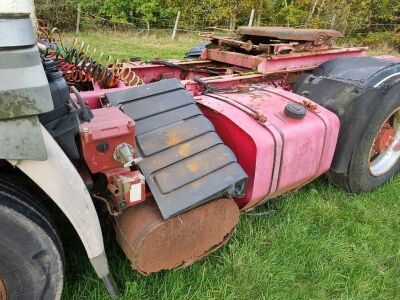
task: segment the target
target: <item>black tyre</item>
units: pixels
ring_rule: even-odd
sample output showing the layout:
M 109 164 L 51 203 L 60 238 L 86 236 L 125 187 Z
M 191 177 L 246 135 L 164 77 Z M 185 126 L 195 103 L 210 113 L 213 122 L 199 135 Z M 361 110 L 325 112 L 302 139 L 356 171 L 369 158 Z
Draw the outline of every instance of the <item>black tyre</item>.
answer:
M 0 300 L 56 299 L 60 299 L 63 285 L 64 261 L 62 246 L 58 235 L 45 210 L 24 188 L 5 176 L 0 176 Z
M 361 140 L 355 147 L 351 157 L 348 172 L 341 174 L 330 172 L 330 177 L 335 184 L 342 187 L 351 192 L 356 193 L 370 191 L 382 185 L 399 173 L 400 169 L 400 84 L 397 84 L 384 94 L 383 98 L 379 100 L 380 104 L 370 117 L 368 123 L 363 132 Z

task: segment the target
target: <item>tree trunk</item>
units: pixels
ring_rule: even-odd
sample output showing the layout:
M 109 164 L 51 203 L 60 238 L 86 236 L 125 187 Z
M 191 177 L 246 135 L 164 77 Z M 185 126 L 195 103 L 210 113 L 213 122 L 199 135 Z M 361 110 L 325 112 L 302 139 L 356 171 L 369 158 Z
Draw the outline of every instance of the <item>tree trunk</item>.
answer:
M 318 4 L 318 0 L 315 0 L 315 1 L 311 9 L 307 20 L 306 25 L 308 25 L 311 20 L 316 8 L 317 4 Z
M 261 25 L 261 19 L 263 7 L 263 1 L 265 0 L 260 0 L 259 3 L 258 11 L 256 21 L 256 25 L 259 26 Z

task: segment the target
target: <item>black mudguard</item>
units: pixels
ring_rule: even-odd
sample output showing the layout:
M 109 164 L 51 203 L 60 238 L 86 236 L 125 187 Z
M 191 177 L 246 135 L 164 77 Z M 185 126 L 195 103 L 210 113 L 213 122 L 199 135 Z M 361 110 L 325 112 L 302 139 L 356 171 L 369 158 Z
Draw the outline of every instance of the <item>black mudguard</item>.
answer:
M 138 153 L 143 159 L 139 164 L 139 168 L 145 177 L 149 187 L 164 218 L 169 218 L 209 201 L 223 196 L 234 197 L 243 197 L 247 176 L 237 161 L 235 155 L 221 140 L 210 121 L 201 113 L 194 100 L 184 89 L 178 80 L 170 79 L 142 86 L 109 93 L 106 96 L 113 105 L 117 106 L 136 122 L 136 137 Z
M 338 141 L 333 161 L 331 167 L 331 171 L 338 173 L 346 173 L 348 169 L 350 160 L 356 145 L 359 144 L 362 134 L 370 118 L 379 107 L 385 104 L 380 101 L 388 90 L 399 81 L 400 75 L 400 64 L 381 59 L 368 57 L 360 58 L 344 58 L 331 60 L 321 65 L 310 75 L 305 75 L 294 85 L 293 92 L 305 96 L 310 99 L 335 113 L 339 116 L 341 124 Z
M 203 41 L 191 48 L 185 55 L 185 59 L 194 59 L 199 58 L 201 54 L 207 47 L 207 46 L 211 44 L 211 42 L 209 41 Z

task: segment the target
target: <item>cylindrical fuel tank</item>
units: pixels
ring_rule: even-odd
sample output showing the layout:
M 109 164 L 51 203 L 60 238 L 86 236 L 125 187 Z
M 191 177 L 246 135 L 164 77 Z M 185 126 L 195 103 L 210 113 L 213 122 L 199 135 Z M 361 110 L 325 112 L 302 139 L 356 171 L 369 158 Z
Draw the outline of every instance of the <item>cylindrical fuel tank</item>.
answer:
M 162 216 L 158 207 L 153 199 L 148 199 L 142 203 L 129 208 L 116 218 L 116 225 L 115 225 L 117 240 L 126 255 L 132 263 L 132 267 L 144 275 L 163 270 L 188 266 L 212 252 L 228 241 L 239 219 L 239 209 L 232 199 L 222 198 L 197 207 L 175 217 L 165 220 Z
M 335 114 L 303 97 L 281 89 L 266 85 L 251 85 L 249 91 L 238 93 L 226 93 L 210 94 L 199 96 L 196 100 L 205 116 L 213 123 L 217 132 L 224 142 L 235 154 L 239 162 L 249 177 L 245 197 L 236 199 L 237 204 L 244 210 L 263 202 L 264 199 L 268 199 L 299 187 L 318 177 L 329 169 L 334 153 L 339 130 L 339 119 Z

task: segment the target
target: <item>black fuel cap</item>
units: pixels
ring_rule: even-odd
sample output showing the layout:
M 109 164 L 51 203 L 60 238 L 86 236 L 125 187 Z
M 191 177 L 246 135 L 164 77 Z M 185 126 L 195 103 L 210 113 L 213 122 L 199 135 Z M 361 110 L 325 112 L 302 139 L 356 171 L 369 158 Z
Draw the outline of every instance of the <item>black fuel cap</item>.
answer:
M 292 103 L 285 105 L 284 113 L 286 116 L 291 118 L 300 120 L 304 118 L 307 112 L 307 110 L 301 105 L 293 103 Z

